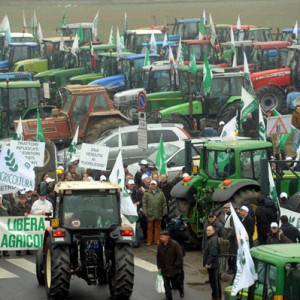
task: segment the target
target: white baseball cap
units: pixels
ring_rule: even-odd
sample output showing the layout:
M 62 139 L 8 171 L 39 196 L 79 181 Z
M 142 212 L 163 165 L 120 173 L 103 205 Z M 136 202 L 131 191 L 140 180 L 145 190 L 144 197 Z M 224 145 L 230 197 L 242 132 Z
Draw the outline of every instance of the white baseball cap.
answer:
M 241 206 L 239 210 L 243 210 L 247 212 L 249 212 L 249 208 L 246 206 L 242 206 L 242 208 Z
M 133 179 L 129 179 L 128 182 L 128 184 L 135 184 L 134 180 Z
M 219 126 L 225 125 L 225 122 L 224 121 L 220 121 L 219 124 Z
M 100 177 L 100 181 L 106 181 L 107 179 L 105 175 L 101 175 Z
M 55 179 L 48 177 L 48 179 L 47 177 L 45 181 L 48 183 L 56 181 L 55 180 Z
M 270 226 L 272 228 L 278 228 L 279 227 L 277 223 L 276 222 L 272 222 Z
M 141 178 L 143 182 L 144 179 L 150 177 L 146 174 L 143 174 Z
M 286 192 L 282 192 L 280 195 L 280 198 L 288 198 L 288 196 Z
M 139 164 L 140 165 L 148 165 L 148 164 L 147 160 L 144 159 L 140 161 Z
M 150 184 L 154 184 L 157 185 L 157 181 L 155 180 L 151 180 Z

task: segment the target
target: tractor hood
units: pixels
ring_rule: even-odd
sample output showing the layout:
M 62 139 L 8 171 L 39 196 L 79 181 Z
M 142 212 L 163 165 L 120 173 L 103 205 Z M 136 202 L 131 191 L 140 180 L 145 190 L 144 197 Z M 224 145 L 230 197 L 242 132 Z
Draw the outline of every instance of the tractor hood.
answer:
M 0 68 L 6 68 L 10 65 L 9 64 L 8 60 L 4 60 L 6 61 L 0 61 Z
M 100 85 L 104 87 L 108 90 L 116 88 L 124 87 L 126 84 L 126 80 L 125 75 L 121 74 L 121 75 L 110 76 L 95 80 L 89 83 L 89 85 L 96 85 L 94 84 Z
M 64 68 L 57 68 L 55 69 L 51 69 L 41 72 L 38 73 L 34 75 L 34 79 L 38 80 L 38 79 L 47 77 L 53 75 L 51 74 L 59 70 L 61 70 Z
M 146 92 L 144 88 L 135 88 L 137 89 L 133 89 L 117 93 L 114 96 L 114 104 L 117 108 L 118 107 L 132 100 L 136 100 L 139 93 L 142 92 Z
M 103 77 L 103 74 L 101 73 L 88 73 L 90 74 L 85 74 L 71 77 L 70 80 L 69 80 L 71 84 L 85 84 L 83 85 L 89 84 L 94 81 L 97 81 Z
M 166 117 L 171 115 L 172 114 L 177 114 L 188 115 L 190 111 L 190 104 L 188 103 L 184 103 L 179 105 L 178 105 L 167 108 L 160 111 L 161 117 Z M 192 104 L 193 113 L 202 114 L 202 103 L 199 101 L 193 101 Z
M 15 72 L 19 71 L 23 71 L 36 72 L 34 73 L 45 71 L 48 69 L 48 60 L 43 58 L 32 58 L 34 59 L 29 59 L 16 62 L 14 65 L 13 69 Z

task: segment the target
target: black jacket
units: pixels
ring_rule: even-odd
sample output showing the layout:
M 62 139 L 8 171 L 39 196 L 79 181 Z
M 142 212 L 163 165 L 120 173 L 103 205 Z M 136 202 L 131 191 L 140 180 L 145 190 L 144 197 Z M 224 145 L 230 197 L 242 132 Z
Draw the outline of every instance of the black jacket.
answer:
M 280 228 L 286 237 L 290 239 L 293 243 L 300 243 L 300 232 L 296 227 L 289 223 L 283 223 Z
M 170 238 L 167 244 L 165 246 L 161 241 L 159 245 L 158 244 L 157 257 L 157 265 L 158 269 L 161 269 L 162 276 L 173 277 L 176 275 L 181 273 L 183 268 L 183 256 L 181 246 L 175 241 Z
M 277 218 L 278 218 L 276 210 L 274 207 L 268 206 L 268 207 L 263 204 L 259 204 L 255 212 L 258 233 L 265 233 L 266 236 L 269 231 L 271 222 L 277 222 Z
M 241 220 L 241 221 L 247 232 L 249 237 L 249 244 L 250 248 L 253 247 L 253 242 L 254 226 L 254 219 L 248 214 L 245 218 Z
M 219 255 L 220 251 L 218 241 L 218 236 L 215 234 L 207 238 L 207 240 L 206 245 L 204 250 L 203 248 L 203 266 L 207 265 L 211 265 L 211 269 L 218 269 L 219 267 Z

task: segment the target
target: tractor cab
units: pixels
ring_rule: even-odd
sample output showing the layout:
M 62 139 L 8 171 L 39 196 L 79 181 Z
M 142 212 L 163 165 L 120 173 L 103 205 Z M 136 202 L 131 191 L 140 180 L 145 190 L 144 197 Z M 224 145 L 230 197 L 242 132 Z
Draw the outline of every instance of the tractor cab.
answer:
M 288 53 L 285 65 L 285 67 L 290 69 L 291 73 L 291 84 L 296 87 L 299 88 L 300 88 L 300 45 L 295 45 L 293 46 L 289 46 L 288 49 Z

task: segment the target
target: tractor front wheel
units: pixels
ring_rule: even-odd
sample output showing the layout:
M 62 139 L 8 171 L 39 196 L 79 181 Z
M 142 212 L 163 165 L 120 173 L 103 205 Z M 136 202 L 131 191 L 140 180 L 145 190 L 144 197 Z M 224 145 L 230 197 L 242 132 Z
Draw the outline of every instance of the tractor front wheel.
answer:
M 131 100 L 123 105 L 120 109 L 123 114 L 130 120 L 132 121 L 133 119 L 134 114 L 135 114 L 139 111 L 138 106 L 137 100 Z
M 271 86 L 265 86 L 256 91 L 257 99 L 260 104 L 263 111 L 267 111 L 270 110 L 275 109 L 279 111 L 283 108 L 285 101 L 285 95 L 281 88 L 273 85 L 269 85 Z
M 70 253 L 68 245 L 59 245 L 51 244 L 49 239 L 46 244 L 45 259 L 45 271 L 46 291 L 48 299 L 55 300 L 67 299 L 69 293 L 70 279 Z
M 122 299 L 129 299 L 132 293 L 134 284 L 134 261 L 133 250 L 131 246 L 126 244 L 116 244 L 114 248 L 114 255 L 112 259 L 112 265 L 109 271 L 109 287 L 110 293 L 112 298 L 117 300 Z
M 43 249 L 41 246 L 40 248 L 38 248 L 36 255 L 36 274 L 39 285 L 45 285 L 44 265 Z

